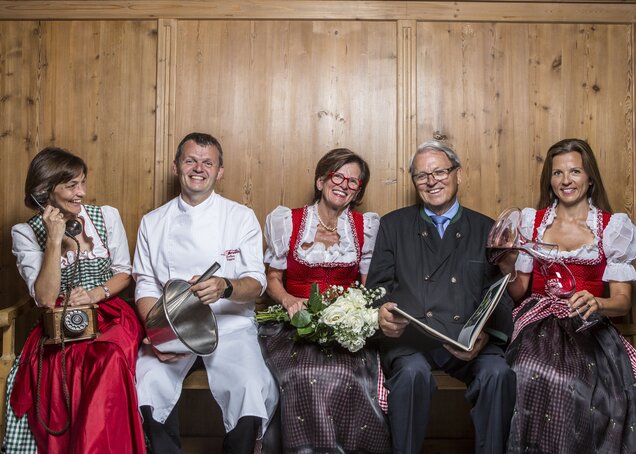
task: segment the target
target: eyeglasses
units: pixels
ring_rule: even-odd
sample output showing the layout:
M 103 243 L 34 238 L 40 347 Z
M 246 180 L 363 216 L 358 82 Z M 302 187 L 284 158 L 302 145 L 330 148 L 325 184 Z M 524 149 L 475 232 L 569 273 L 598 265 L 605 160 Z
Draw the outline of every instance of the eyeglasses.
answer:
M 347 187 L 352 190 L 357 190 L 362 187 L 363 183 L 360 179 L 353 177 L 346 177 L 342 174 L 337 172 L 329 172 L 330 179 L 334 184 L 339 185 L 343 183 L 343 181 L 347 181 Z
M 452 171 L 458 168 L 458 166 L 453 166 L 448 168 L 435 170 L 432 172 L 427 172 L 423 171 L 413 175 L 412 176 L 413 181 L 418 182 L 424 181 L 428 181 L 428 177 L 432 176 L 434 180 L 438 181 L 442 181 L 447 179 Z

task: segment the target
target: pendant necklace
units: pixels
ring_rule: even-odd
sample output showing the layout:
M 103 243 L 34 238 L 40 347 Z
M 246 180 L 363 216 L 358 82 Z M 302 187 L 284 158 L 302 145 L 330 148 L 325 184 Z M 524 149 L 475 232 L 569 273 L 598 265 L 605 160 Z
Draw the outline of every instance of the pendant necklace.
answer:
M 330 227 L 325 224 L 320 217 L 317 210 L 316 211 L 319 223 L 323 228 L 329 232 L 335 232 L 337 229 L 337 223 L 335 227 Z

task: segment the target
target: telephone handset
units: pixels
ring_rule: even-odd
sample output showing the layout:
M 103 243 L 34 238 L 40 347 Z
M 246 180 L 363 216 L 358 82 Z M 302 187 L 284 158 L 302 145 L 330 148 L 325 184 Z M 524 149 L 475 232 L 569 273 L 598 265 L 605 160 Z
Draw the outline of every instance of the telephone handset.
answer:
M 82 226 L 80 222 L 76 220 L 72 219 L 66 222 L 65 234 L 70 237 L 73 238 L 82 232 Z M 36 204 L 40 209 L 41 214 L 45 209 L 44 205 L 47 203 L 48 197 L 48 192 L 42 192 L 35 194 L 30 194 L 31 197 Z

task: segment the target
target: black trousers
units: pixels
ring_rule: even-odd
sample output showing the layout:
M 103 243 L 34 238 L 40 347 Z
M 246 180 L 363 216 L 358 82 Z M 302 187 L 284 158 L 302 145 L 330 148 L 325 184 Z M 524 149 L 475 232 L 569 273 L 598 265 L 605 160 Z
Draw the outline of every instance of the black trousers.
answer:
M 392 438 L 393 454 L 417 454 L 421 452 L 430 415 L 431 401 L 437 385 L 432 374 L 431 364 L 468 384 L 465 398 L 473 405 L 471 413 L 476 435 L 475 453 L 492 454 L 505 453 L 511 418 L 513 413 L 516 393 L 516 376 L 504 360 L 503 354 L 482 354 L 469 362 L 460 361 L 444 349 L 440 348 L 429 354 L 418 353 L 396 358 L 391 365 L 391 370 L 387 371 L 386 387 L 390 391 L 388 399 L 389 407 L 389 420 Z
M 177 406 L 172 410 L 164 424 L 157 421 L 152 418 L 151 407 L 142 405 L 141 410 L 144 421 L 143 425 L 146 436 L 148 453 L 153 454 L 183 454 L 179 433 L 179 420 Z M 247 416 L 239 419 L 236 427 L 225 435 L 223 442 L 223 454 L 253 454 L 256 441 L 261 422 L 260 418 L 251 416 Z

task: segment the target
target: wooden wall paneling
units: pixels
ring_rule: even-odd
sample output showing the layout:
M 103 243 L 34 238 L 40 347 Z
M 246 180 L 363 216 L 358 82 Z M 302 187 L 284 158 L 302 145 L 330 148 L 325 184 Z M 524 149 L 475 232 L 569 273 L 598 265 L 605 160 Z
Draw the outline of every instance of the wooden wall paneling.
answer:
M 535 152 L 543 157 L 550 145 L 563 138 L 578 137 L 586 139 L 595 151 L 607 190 L 615 210 L 631 213 L 633 202 L 631 190 L 627 195 L 624 188 L 633 186 L 631 159 L 633 147 L 631 136 L 633 108 L 626 100 L 630 98 L 632 70 L 626 57 L 631 51 L 630 25 L 564 25 L 534 25 L 537 31 L 537 42 L 542 51 L 536 57 L 537 87 L 535 115 L 537 119 L 536 130 Z
M 3 199 L 0 209 L 0 307 L 5 307 L 14 303 L 20 295 L 27 292 L 18 275 L 15 258 L 12 253 L 11 226 L 26 219 L 32 214 L 24 205 L 24 177 L 34 149 L 38 144 L 37 120 L 39 103 L 39 89 L 42 68 L 38 60 L 41 37 L 41 30 L 39 22 L 25 21 L 20 22 L 0 21 L 0 186 Z
M 44 23 L 45 32 L 42 52 L 46 59 L 47 72 L 43 82 L 41 101 L 42 144 L 60 146 L 71 150 L 84 158 L 89 166 L 87 203 L 108 204 L 118 208 L 125 225 L 131 251 L 134 247 L 137 229 L 141 216 L 153 207 L 153 178 L 154 172 L 157 27 L 156 21 L 51 21 Z
M 390 22 L 222 21 L 179 21 L 176 126 L 177 140 L 191 130 L 209 131 L 219 139 L 224 149 L 226 168 L 225 181 L 218 186 L 221 193 L 254 208 L 260 220 L 277 205 L 298 206 L 311 202 L 313 191 L 313 173 L 317 160 L 332 147 L 348 147 L 358 152 L 369 162 L 372 174 L 363 209 L 385 212 L 395 206 L 396 194 L 396 25 Z
M 630 60 L 633 50 L 632 46 L 631 25 L 585 25 L 580 27 L 577 37 L 585 51 L 586 61 L 585 80 L 580 82 L 586 98 L 586 106 L 584 124 L 588 133 L 587 137 L 596 154 L 610 200 L 615 211 L 627 212 L 630 216 L 634 216 L 634 200 L 633 196 L 634 176 L 633 158 L 634 144 L 632 140 L 633 128 L 633 106 L 631 102 L 633 75 Z
M 387 1 L 247 0 L 230 1 L 222 0 L 73 0 L 63 1 L 31 0 L 27 1 L 1 0 L 0 5 L 0 19 L 128 19 L 152 19 L 163 18 L 186 19 L 225 19 L 340 20 L 393 20 L 470 21 L 584 23 L 596 22 L 613 23 L 636 23 L 636 9 L 633 1 L 607 0 L 590 2 L 569 0 L 565 1 L 545 2 L 541 0 L 523 1 L 509 0 L 494 2 L 470 1 Z
M 409 169 L 410 159 L 417 147 L 416 138 L 417 123 L 416 114 L 417 106 L 416 102 L 417 98 L 415 89 L 417 78 L 417 23 L 413 21 L 398 21 L 398 62 L 398 95 L 397 178 L 397 206 L 406 206 L 412 203 L 414 196 L 413 186 L 410 176 Z
M 539 182 L 540 167 L 535 156 L 533 147 L 529 146 L 533 139 L 529 108 L 532 88 L 530 51 L 529 24 L 498 24 L 495 28 L 494 64 L 495 68 L 495 89 L 493 107 L 496 112 L 496 132 L 499 161 L 497 167 L 493 168 L 499 180 L 500 205 L 490 213 L 495 216 L 508 207 L 534 206 L 534 195 Z
M 2 293 L 9 296 L 2 303 L 8 306 L 24 289 L 22 281 L 16 278 L 15 261 L 11 255 L 10 226 L 26 220 L 32 213 L 24 207 L 22 190 L 28 165 L 33 156 L 43 147 L 53 145 L 69 149 L 84 158 L 89 166 L 87 203 L 109 204 L 119 208 L 128 234 L 129 246 L 133 249 L 136 230 L 141 216 L 153 206 L 152 195 L 155 121 L 154 116 L 156 72 L 156 21 L 105 22 L 101 21 L 46 21 L 41 23 L 0 21 L 0 48 L 2 71 L 0 81 L 1 136 L 2 185 L 5 196 L 2 237 Z
M 463 180 L 460 186 L 460 198 L 465 205 L 480 211 L 494 212 L 499 209 L 501 199 L 496 173 L 499 160 L 497 144 L 497 119 L 495 108 L 496 96 L 494 58 L 495 37 L 493 24 L 431 23 L 418 23 L 418 110 L 418 127 L 417 142 L 421 143 L 435 137 L 446 138 L 445 142 L 455 148 L 463 164 Z
M 611 200 L 618 201 L 622 212 L 633 205 L 624 188 L 633 186 L 631 162 L 633 144 L 625 143 L 633 128 L 630 102 L 631 64 L 624 58 L 630 51 L 630 26 L 621 25 L 519 24 L 490 24 L 420 23 L 418 27 L 418 143 L 438 132 L 447 136 L 464 160 L 466 178 L 460 190 L 463 203 L 493 216 L 509 206 L 534 206 L 538 197 L 538 181 L 544 156 L 549 146 L 564 137 L 587 137 L 599 155 L 602 172 L 609 175 Z M 607 157 L 602 150 L 613 150 Z M 611 54 L 606 51 L 608 45 L 613 48 Z
M 175 94 L 177 62 L 176 48 L 177 32 L 177 21 L 173 19 L 159 19 L 158 24 L 157 84 L 156 113 L 155 165 L 154 174 L 154 206 L 159 207 L 177 194 L 176 181 L 173 176 L 172 165 L 178 142 L 174 135 L 174 129 L 176 94 Z

